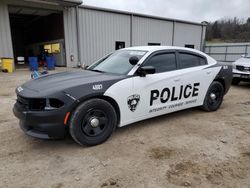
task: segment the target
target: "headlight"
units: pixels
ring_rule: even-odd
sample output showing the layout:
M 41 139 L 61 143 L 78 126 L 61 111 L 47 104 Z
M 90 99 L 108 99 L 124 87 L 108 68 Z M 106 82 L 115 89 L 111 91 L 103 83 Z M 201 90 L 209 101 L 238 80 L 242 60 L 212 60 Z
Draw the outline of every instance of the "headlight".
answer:
M 57 99 L 30 99 L 29 102 L 29 109 L 32 110 L 36 110 L 40 111 L 45 110 L 53 110 L 58 109 L 64 105 L 65 104 L 61 101 Z
M 47 110 L 52 110 L 57 109 L 63 106 L 65 104 L 63 102 L 57 99 L 46 99 L 46 105 L 44 109 Z
M 236 64 L 233 63 L 232 66 L 233 69 L 236 69 Z

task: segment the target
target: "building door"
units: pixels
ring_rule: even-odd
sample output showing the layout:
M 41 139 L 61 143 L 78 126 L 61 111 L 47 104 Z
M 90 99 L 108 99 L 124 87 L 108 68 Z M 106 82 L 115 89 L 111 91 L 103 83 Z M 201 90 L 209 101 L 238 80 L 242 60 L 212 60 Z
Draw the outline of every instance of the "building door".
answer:
M 12 39 L 14 55 L 15 61 L 18 67 L 28 66 L 28 57 L 33 56 L 37 57 L 41 65 L 45 64 L 46 60 L 45 56 L 54 56 L 55 60 L 55 65 L 62 66 L 66 66 L 64 47 L 64 31 L 63 12 L 58 10 L 51 10 L 36 8 L 17 6 L 9 6 L 9 13 Z M 24 57 L 25 61 L 25 65 L 18 65 L 17 61 L 18 57 Z

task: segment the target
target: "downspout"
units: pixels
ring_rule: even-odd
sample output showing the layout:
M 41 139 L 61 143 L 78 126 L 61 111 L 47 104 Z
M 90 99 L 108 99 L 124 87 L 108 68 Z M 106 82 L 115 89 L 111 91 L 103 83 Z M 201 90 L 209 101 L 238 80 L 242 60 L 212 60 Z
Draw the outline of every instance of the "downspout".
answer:
M 80 26 L 79 19 L 79 8 L 78 4 L 75 8 L 76 10 L 76 25 L 77 41 L 77 57 L 78 61 L 77 63 L 77 67 L 81 67 L 82 65 L 81 57 L 80 53 L 81 53 L 80 36 L 80 29 L 79 24 Z
M 133 14 L 129 15 L 131 16 L 130 19 L 130 47 L 134 46 L 133 45 Z
M 176 45 L 175 44 L 175 40 L 174 42 L 175 38 L 175 26 L 176 22 L 174 21 L 173 20 L 173 24 L 172 37 L 172 46 Z
M 202 26 L 201 35 L 200 50 L 201 51 L 205 52 L 206 38 L 206 29 L 207 23 L 208 22 L 204 21 L 200 23 L 203 25 Z

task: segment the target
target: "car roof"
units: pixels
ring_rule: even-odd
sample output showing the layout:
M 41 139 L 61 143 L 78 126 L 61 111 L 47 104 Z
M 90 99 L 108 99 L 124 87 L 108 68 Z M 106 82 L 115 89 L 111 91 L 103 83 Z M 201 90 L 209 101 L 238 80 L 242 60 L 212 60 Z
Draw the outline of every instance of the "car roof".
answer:
M 149 55 L 150 54 L 151 54 L 158 51 L 163 50 L 182 50 L 188 52 L 193 52 L 207 58 L 208 62 L 208 64 L 216 64 L 217 62 L 217 61 L 208 55 L 201 51 L 194 49 L 182 47 L 172 46 L 134 46 L 136 47 L 131 47 L 120 49 L 123 50 L 130 50 L 147 51 Z
M 130 47 L 122 49 L 123 50 L 137 50 L 144 51 L 153 52 L 161 50 L 183 50 L 192 52 L 201 53 L 201 51 L 189 48 L 180 47 L 174 46 L 136 46 L 134 47 Z

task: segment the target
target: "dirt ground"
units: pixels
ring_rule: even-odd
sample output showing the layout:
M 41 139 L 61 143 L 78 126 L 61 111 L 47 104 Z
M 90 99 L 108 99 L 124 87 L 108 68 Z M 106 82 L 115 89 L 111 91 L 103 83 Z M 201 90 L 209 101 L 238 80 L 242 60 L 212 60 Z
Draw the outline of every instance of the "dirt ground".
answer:
M 77 144 L 69 137 L 63 140 L 53 141 L 38 140 L 25 135 L 18 126 L 18 120 L 12 115 L 12 107 L 15 101 L 14 88 L 30 78 L 30 72 L 23 70 L 19 70 L 12 74 L 0 73 L 0 187 L 46 187 L 59 188 L 80 187 L 84 188 L 99 187 L 105 188 L 112 187 L 127 187 L 131 188 L 142 187 L 148 188 L 155 187 L 200 187 L 204 188 L 211 187 L 236 187 L 245 188 L 250 187 L 250 84 L 233 87 L 225 98 L 222 107 L 216 112 L 210 113 L 204 112 L 199 109 L 191 109 L 140 122 L 117 130 L 108 141 L 101 145 L 93 147 L 82 147 Z

